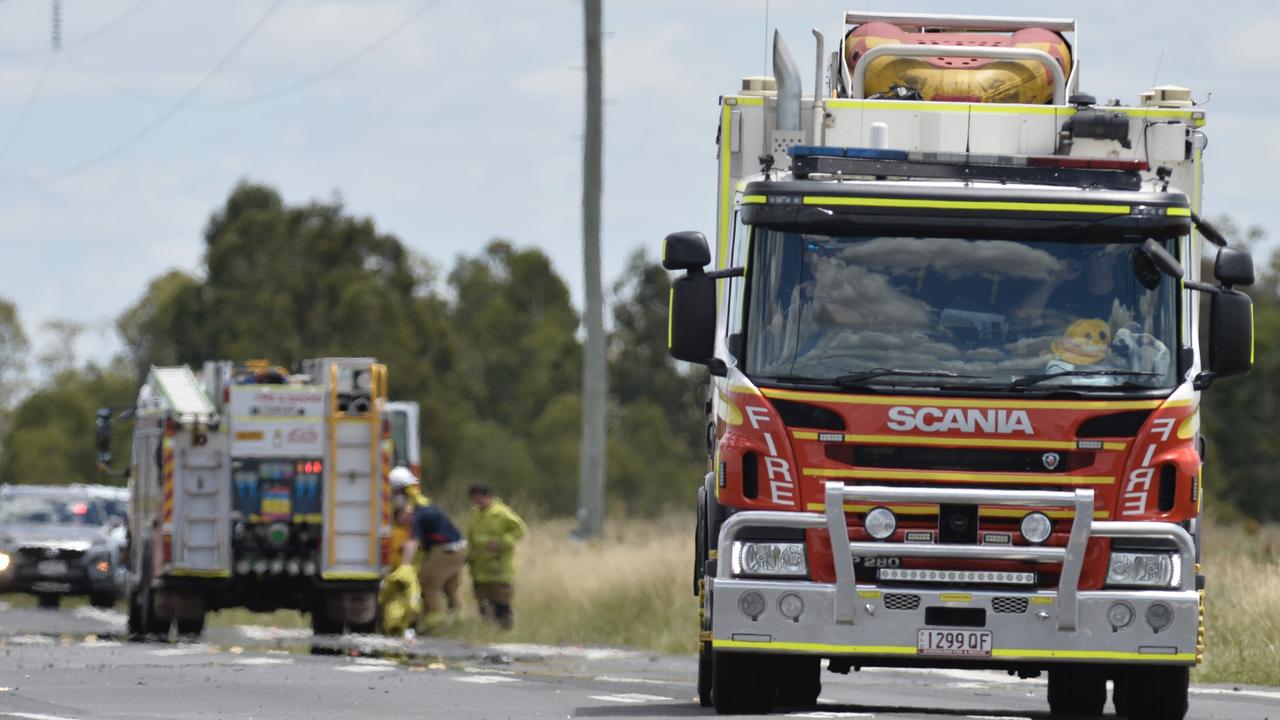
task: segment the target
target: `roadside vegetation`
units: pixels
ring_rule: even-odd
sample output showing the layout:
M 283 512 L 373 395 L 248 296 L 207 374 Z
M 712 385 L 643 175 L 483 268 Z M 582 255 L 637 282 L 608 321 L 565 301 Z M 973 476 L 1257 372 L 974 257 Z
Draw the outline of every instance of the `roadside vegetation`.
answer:
M 1202 572 L 1207 576 L 1206 607 L 1206 648 L 1204 662 L 1197 670 L 1193 679 L 1200 682 L 1232 682 L 1280 686 L 1280 525 L 1261 526 L 1249 521 L 1238 521 L 1231 524 L 1215 523 L 1206 528 Z

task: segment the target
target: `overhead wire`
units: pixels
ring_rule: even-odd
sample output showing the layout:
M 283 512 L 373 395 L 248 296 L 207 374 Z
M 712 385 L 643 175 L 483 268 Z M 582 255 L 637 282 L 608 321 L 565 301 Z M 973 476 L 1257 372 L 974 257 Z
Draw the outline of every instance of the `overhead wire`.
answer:
M 51 67 L 58 54 L 50 53 L 43 64 L 31 89 L 0 145 L 0 160 L 6 155 L 16 139 L 27 117 L 34 106 L 45 84 Z
M 15 177 L 0 178 L 0 184 L 13 185 L 52 179 L 76 173 L 110 159 L 132 146 L 160 127 L 186 105 L 234 59 L 286 0 L 276 0 L 239 39 L 211 70 L 207 73 L 180 98 L 141 129 L 121 142 L 96 155 L 67 168 L 45 174 Z
M 64 50 L 85 44 L 110 31 L 120 24 L 134 16 L 150 2 L 150 0 L 138 0 L 121 14 L 90 32 L 70 42 L 63 42 L 60 49 Z M 13 59 L 36 56 L 51 52 L 47 49 L 32 49 L 30 50 L 0 53 L 0 59 Z

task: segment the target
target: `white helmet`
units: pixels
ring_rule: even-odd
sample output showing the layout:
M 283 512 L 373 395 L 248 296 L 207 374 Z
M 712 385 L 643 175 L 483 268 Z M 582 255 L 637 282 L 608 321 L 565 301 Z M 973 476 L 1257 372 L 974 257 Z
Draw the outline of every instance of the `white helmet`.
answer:
M 397 466 L 388 473 L 388 479 L 393 490 L 396 491 L 401 491 L 410 486 L 419 484 L 418 480 L 408 468 L 401 466 Z

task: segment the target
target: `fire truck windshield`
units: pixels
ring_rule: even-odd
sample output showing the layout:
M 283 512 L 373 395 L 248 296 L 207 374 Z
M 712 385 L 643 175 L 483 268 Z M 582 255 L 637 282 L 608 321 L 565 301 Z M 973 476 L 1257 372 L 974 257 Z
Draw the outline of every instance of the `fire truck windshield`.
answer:
M 1177 347 L 1177 282 L 1157 270 L 1136 240 L 1103 242 L 888 236 L 830 236 L 758 228 L 750 262 L 745 368 L 752 377 L 838 383 L 839 378 L 866 374 L 868 384 L 977 387 L 996 385 L 1016 390 L 1061 388 L 1106 390 L 1172 388 L 1176 363 L 1171 351 Z M 1176 255 L 1176 240 L 1167 240 L 1164 247 Z

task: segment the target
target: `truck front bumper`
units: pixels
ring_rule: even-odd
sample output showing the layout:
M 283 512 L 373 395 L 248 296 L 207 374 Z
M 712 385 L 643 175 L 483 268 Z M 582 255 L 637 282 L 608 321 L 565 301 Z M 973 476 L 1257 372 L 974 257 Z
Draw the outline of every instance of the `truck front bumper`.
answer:
M 716 650 L 851 657 L 855 665 L 922 664 L 1022 666 L 1072 662 L 1192 665 L 1197 662 L 1201 638 L 1201 597 L 1195 589 L 1194 546 L 1185 529 L 1170 523 L 1092 522 L 1093 491 L 1041 492 L 865 487 L 828 483 L 824 513 L 745 512 L 732 515 L 721 528 L 716 577 L 709 579 L 705 600 L 711 620 L 709 641 Z M 850 543 L 843 507 L 846 500 L 962 502 L 1027 506 L 1072 507 L 1077 511 L 1067 548 L 1011 546 L 947 546 L 873 542 Z M 852 557 L 892 556 L 1003 559 L 1062 564 L 1061 583 L 1056 591 L 924 584 L 911 586 L 858 584 L 853 571 Z M 737 578 L 731 572 L 732 547 L 738 533 L 749 526 L 826 529 L 831 537 L 837 579 L 835 583 Z M 1179 588 L 1166 590 L 1077 590 L 1086 543 L 1091 536 L 1169 538 L 1179 547 Z M 988 631 L 990 646 L 975 654 L 947 655 L 922 652 L 917 641 L 920 630 Z M 1171 609 L 1171 622 L 1157 630 L 1147 618 L 1148 609 L 1159 602 Z M 1117 602 L 1129 605 L 1132 620 L 1117 628 L 1108 613 Z M 792 617 L 783 616 L 783 598 L 790 594 L 799 600 L 800 613 L 794 598 L 786 601 Z M 752 617 L 746 610 L 762 606 L 764 610 Z M 964 623 L 947 622 L 960 615 Z

